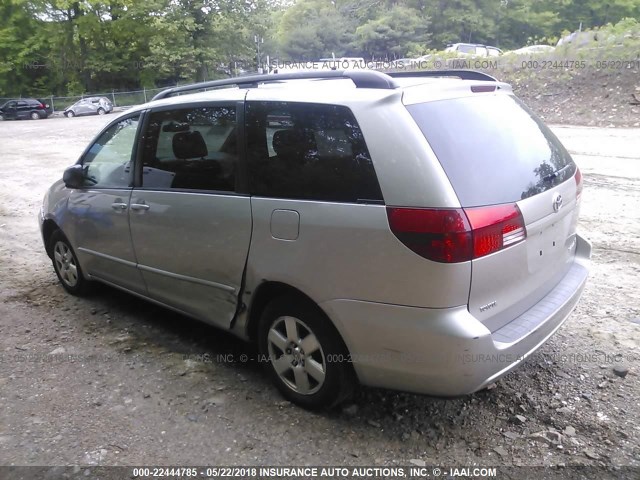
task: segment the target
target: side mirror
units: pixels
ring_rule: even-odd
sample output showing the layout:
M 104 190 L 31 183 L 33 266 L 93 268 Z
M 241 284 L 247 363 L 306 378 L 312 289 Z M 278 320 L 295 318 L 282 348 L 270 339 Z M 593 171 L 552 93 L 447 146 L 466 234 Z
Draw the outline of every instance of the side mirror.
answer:
M 79 164 L 76 164 L 64 170 L 63 177 L 63 182 L 67 188 L 76 189 L 81 188 L 85 185 L 84 170 L 83 165 Z

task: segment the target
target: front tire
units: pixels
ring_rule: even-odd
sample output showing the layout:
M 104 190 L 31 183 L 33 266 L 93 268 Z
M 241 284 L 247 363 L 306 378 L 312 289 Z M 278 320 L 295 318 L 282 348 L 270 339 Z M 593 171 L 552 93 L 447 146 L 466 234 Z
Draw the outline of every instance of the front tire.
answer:
M 85 279 L 76 255 L 68 240 L 60 230 L 56 230 L 52 235 L 50 241 L 50 250 L 52 254 L 52 260 L 55 272 L 60 282 L 67 292 L 73 295 L 83 295 L 90 292 L 91 282 Z
M 68 118 L 73 118 L 75 115 L 73 111 L 69 111 L 65 113 L 65 116 Z
M 285 398 L 305 408 L 314 409 L 334 406 L 343 401 L 351 394 L 355 381 L 352 368 L 349 362 L 347 349 L 330 321 L 319 308 L 309 302 L 293 297 L 281 297 L 272 301 L 265 309 L 260 320 L 259 335 L 259 346 L 262 357 L 267 360 L 265 366 L 273 382 Z

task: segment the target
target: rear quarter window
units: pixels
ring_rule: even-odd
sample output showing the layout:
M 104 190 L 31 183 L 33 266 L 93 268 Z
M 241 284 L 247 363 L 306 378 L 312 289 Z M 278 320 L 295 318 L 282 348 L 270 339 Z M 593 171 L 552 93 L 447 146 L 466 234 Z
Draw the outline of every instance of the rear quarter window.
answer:
M 463 207 L 470 207 L 515 202 L 548 190 L 573 176 L 576 167 L 568 152 L 548 127 L 515 96 L 503 94 L 486 95 L 473 96 L 411 105 L 407 108 L 425 136 L 445 171 Z
M 300 103 L 274 102 L 248 102 L 246 107 L 247 117 L 247 154 L 249 162 L 250 191 L 254 195 L 278 198 L 298 199 L 358 203 L 382 203 L 382 196 L 372 161 L 361 130 L 351 111 L 343 106 Z

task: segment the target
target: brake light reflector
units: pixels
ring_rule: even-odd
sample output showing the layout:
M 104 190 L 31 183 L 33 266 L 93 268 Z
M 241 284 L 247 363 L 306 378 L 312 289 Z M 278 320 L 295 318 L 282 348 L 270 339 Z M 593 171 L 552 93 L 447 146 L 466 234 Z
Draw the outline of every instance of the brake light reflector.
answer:
M 492 92 L 496 90 L 496 86 L 494 85 L 472 85 L 470 90 L 474 93 L 477 93 Z
M 580 200 L 583 188 L 583 183 L 582 176 L 581 172 L 577 166 L 576 168 L 576 172 L 574 178 L 575 178 L 576 186 L 576 202 L 577 204 Z
M 386 207 L 391 230 L 402 243 L 416 253 L 430 260 L 446 263 L 464 262 L 490 254 L 520 242 L 526 238 L 526 231 L 522 215 L 516 204 L 460 209 L 429 209 Z

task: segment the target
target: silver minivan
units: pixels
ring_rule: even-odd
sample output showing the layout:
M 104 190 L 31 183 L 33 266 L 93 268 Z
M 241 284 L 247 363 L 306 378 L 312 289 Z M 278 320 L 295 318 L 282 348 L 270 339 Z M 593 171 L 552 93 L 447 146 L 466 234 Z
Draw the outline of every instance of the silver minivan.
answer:
M 582 185 L 581 172 L 557 138 L 504 84 L 487 75 L 471 71 L 406 72 L 387 74 L 371 71 L 326 71 L 243 77 L 171 89 L 117 117 L 100 132 L 77 161 L 46 193 L 40 217 L 44 245 L 63 287 L 72 294 L 82 294 L 97 280 L 229 331 L 258 344 L 262 361 L 284 397 L 307 408 L 335 405 L 348 396 L 356 383 L 440 396 L 466 395 L 483 388 L 519 365 L 561 326 L 580 298 L 588 273 L 591 245 L 576 232 Z

